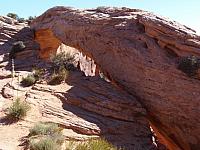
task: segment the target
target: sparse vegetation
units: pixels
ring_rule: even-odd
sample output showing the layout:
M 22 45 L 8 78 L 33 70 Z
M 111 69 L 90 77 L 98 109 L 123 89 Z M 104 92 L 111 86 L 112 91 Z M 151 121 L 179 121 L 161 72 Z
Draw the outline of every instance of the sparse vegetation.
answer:
M 53 71 L 53 73 L 50 78 L 48 82 L 48 84 L 53 85 L 57 85 L 61 83 L 63 82 L 61 81 L 65 81 L 69 74 L 69 71 L 74 70 L 74 67 L 75 69 L 73 62 L 74 64 L 75 59 L 74 55 L 69 54 L 71 53 L 62 52 L 54 56 L 50 56 L 52 57 L 50 58 Z
M 29 16 L 27 20 L 26 20 L 28 23 L 29 25 L 36 17 L 37 16 L 32 17 L 34 16 Z
M 8 118 L 15 120 L 19 120 L 25 117 L 27 113 L 30 109 L 30 107 L 26 102 L 22 101 L 18 98 L 12 103 L 12 104 L 8 110 L 8 115 L 7 113 Z
M 23 78 L 25 77 L 23 77 L 21 82 L 22 86 L 27 87 L 32 85 L 35 84 L 36 80 L 37 81 L 34 75 L 30 74 L 28 75 L 26 76 L 28 77 Z
M 9 17 L 17 20 L 19 18 L 17 14 L 13 13 L 8 13 L 7 16 Z
M 52 85 L 56 85 L 61 84 L 61 82 L 66 80 L 69 74 L 69 71 L 67 69 L 66 70 L 64 66 L 61 66 L 57 72 L 57 73 L 54 72 L 51 77 L 48 83 L 48 84 Z
M 26 47 L 22 41 L 18 41 L 18 42 L 13 43 L 13 45 L 9 54 L 9 57 L 12 58 L 10 59 L 15 58 L 16 53 L 23 51 Z
M 77 144 L 78 143 L 72 142 L 71 142 L 67 145 L 66 150 L 117 150 L 117 148 L 105 140 L 103 139 L 92 139 L 86 142 L 82 142 Z
M 36 18 L 36 15 L 35 17 L 31 16 L 30 17 L 29 15 L 28 20 L 32 20 Z
M 195 56 L 189 56 L 181 58 L 180 63 L 179 61 L 178 69 L 179 69 L 185 73 L 189 76 L 191 77 L 196 75 L 198 70 L 200 67 L 200 59 Z
M 50 85 L 57 85 L 62 83 L 63 80 L 64 82 L 64 77 L 61 75 L 57 74 L 53 74 L 50 79 L 48 83 Z
M 23 23 L 27 21 L 23 18 L 19 18 L 17 19 L 19 23 Z
M 7 16 L 16 20 L 20 23 L 24 23 L 27 22 L 28 24 L 32 23 L 30 22 L 36 18 L 36 16 L 32 17 L 34 16 L 29 16 L 28 19 L 22 18 L 17 15 L 18 14 L 12 13 L 8 13 Z
M 53 123 L 44 123 L 40 122 L 38 123 L 31 129 L 30 130 L 30 134 L 31 136 L 38 135 L 52 135 L 56 133 L 61 133 L 62 129 L 63 128 L 60 128 L 57 124 Z
M 51 59 L 52 68 L 53 70 L 53 74 L 51 76 L 49 82 L 48 80 L 48 84 L 52 85 L 56 85 L 62 83 L 60 82 L 65 81 L 69 74 L 69 71 L 74 69 L 75 68 L 73 62 L 74 64 L 75 59 L 74 55 L 69 54 L 71 53 L 62 52 L 54 56 L 51 56 L 50 61 Z
M 30 149 L 33 150 L 59 150 L 61 145 L 64 141 L 64 138 L 62 134 L 62 128 L 60 128 L 57 124 L 51 123 L 43 123 L 41 122 L 37 124 L 31 129 L 30 130 Z
M 56 141 L 49 137 L 44 138 L 39 140 L 40 141 L 30 140 L 30 150 L 60 150 L 60 146 L 57 142 L 56 144 Z
M 45 74 L 45 70 L 40 68 L 35 68 L 31 71 L 33 72 L 33 76 L 35 77 L 36 81 L 40 80 L 43 76 Z
M 52 66 L 55 71 L 57 71 L 61 68 L 59 67 L 63 67 L 68 70 L 73 70 L 74 68 L 73 62 L 75 61 L 75 56 L 70 54 L 71 53 L 61 52 L 60 53 L 55 55 L 56 56 L 51 56 L 50 61 L 51 59 Z

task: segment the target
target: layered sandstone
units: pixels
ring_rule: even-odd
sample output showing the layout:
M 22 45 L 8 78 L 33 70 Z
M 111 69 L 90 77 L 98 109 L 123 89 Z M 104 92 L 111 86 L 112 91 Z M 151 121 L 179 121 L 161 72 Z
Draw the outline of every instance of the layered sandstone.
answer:
M 198 150 L 200 146 L 200 121 L 199 117 L 200 111 L 200 81 L 196 79 L 190 78 L 177 69 L 177 63 L 180 57 L 184 56 L 193 55 L 200 56 L 200 37 L 191 29 L 178 23 L 151 13 L 135 9 L 121 8 L 101 8 L 86 10 L 79 10 L 63 7 L 56 7 L 49 10 L 35 20 L 31 26 L 36 32 L 36 40 L 46 48 L 41 48 L 41 54 L 58 50 L 53 48 L 58 41 L 77 49 L 94 60 L 98 68 L 116 85 L 122 90 L 118 92 L 127 91 L 130 96 L 136 97 L 137 101 L 146 109 L 147 113 L 146 117 L 163 142 L 171 149 Z M 132 106 L 128 104 L 126 98 L 123 103 L 127 104 L 126 109 L 136 109 Z M 95 113 L 104 115 L 104 113 L 97 110 Z M 132 121 L 129 115 L 126 121 Z M 85 107 L 79 102 L 76 103 L 82 107 Z M 46 37 L 49 43 L 43 41 Z M 121 113 L 125 113 L 120 108 Z M 48 47 L 48 43 L 52 48 Z M 114 108 L 118 109 L 116 105 Z
M 0 108 L 0 134 L 4 136 L 0 136 L 0 149 L 9 150 L 24 149 L 27 145 L 26 141 L 29 133 L 29 129 L 36 123 L 40 121 L 50 121 L 58 124 L 64 128 L 63 133 L 66 139 L 66 140 L 83 141 L 93 138 L 103 137 L 113 144 L 119 147 L 122 147 L 128 150 L 139 149 L 146 149 L 151 150 L 160 148 L 151 140 L 153 136 L 146 118 L 146 109 L 139 103 L 135 97 L 105 81 L 98 76 L 92 77 L 95 73 L 94 71 L 95 65 L 92 59 L 83 55 L 79 52 L 76 57 L 79 68 L 85 72 L 77 71 L 70 72 L 67 83 L 62 83 L 61 85 L 53 86 L 47 85 L 44 80 L 30 87 L 22 87 L 20 83 L 21 79 L 31 72 L 33 66 L 40 67 L 48 69 L 48 65 L 44 63 L 37 57 L 38 55 L 44 58 L 48 58 L 52 52 L 61 51 L 65 50 L 76 54 L 77 50 L 68 47 L 62 44 L 60 40 L 55 38 L 52 33 L 44 31 L 34 35 L 34 31 L 24 24 L 19 25 L 11 24 L 1 21 L 2 25 L 0 28 L 1 33 L 0 54 Z M 14 122 L 10 122 L 5 118 L 7 109 L 17 97 L 27 102 L 31 107 L 31 109 L 23 120 L 16 123 Z M 14 61 L 14 65 L 16 73 L 15 77 L 11 79 L 11 62 L 8 57 L 12 43 L 19 40 L 24 42 L 26 48 L 23 52 L 18 53 Z M 38 36 L 42 35 L 40 39 L 40 48 L 41 50 L 38 54 L 38 47 L 34 40 L 34 36 L 38 37 Z M 85 74 L 90 76 L 86 77 Z

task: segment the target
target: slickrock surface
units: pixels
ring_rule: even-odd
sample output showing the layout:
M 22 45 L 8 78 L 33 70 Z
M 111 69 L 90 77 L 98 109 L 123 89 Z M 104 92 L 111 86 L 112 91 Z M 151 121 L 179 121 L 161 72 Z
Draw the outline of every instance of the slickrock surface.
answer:
M 200 56 L 200 37 L 196 35 L 193 30 L 168 19 L 150 13 L 135 9 L 121 8 L 102 8 L 86 10 L 77 10 L 72 8 L 60 7 L 56 7 L 49 10 L 35 20 L 31 26 L 36 32 L 36 40 L 42 45 L 40 53 L 40 57 L 49 57 L 42 54 L 45 53 L 56 51 L 55 47 L 62 43 L 80 50 L 84 54 L 90 57 L 95 61 L 97 68 L 104 72 L 109 78 L 111 82 L 123 89 L 119 93 L 126 91 L 131 95 L 137 97 L 137 99 L 147 111 L 147 117 L 150 122 L 162 141 L 167 145 L 169 149 L 176 150 L 180 149 L 189 150 L 199 150 L 200 144 L 200 121 L 199 117 L 200 113 L 200 80 L 187 77 L 184 73 L 177 69 L 177 62 L 181 56 L 195 55 Z M 132 105 L 127 105 L 130 100 L 124 100 L 124 104 L 128 112 L 122 110 L 121 113 L 129 115 L 129 110 L 136 111 Z M 112 116 L 106 111 L 105 115 L 117 118 L 116 115 Z M 78 105 L 85 108 L 84 104 L 80 104 L 76 99 Z M 127 116 L 129 121 L 132 121 L 131 116 Z M 99 110 L 91 110 L 99 114 Z M 86 109 L 91 109 L 88 105 Z M 49 41 L 48 44 L 44 41 Z M 76 97 L 74 95 L 69 96 Z

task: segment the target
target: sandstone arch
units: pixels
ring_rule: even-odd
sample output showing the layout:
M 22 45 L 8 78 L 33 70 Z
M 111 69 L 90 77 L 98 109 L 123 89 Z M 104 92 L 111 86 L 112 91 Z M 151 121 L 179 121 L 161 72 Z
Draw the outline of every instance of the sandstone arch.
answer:
M 196 35 L 194 31 L 173 21 L 154 15 L 154 14 L 135 9 L 121 8 L 117 9 L 111 8 L 102 8 L 90 10 L 76 10 L 71 8 L 61 7 L 56 7 L 49 10 L 35 20 L 31 26 L 36 31 L 36 35 L 41 35 L 41 39 L 49 37 L 45 33 L 50 33 L 54 36 L 65 44 L 76 48 L 88 56 L 94 59 L 96 63 L 100 66 L 101 70 L 109 75 L 116 84 L 137 98 L 140 103 L 145 107 L 148 113 L 147 117 L 153 126 L 160 134 L 160 136 L 170 149 L 198 150 L 200 146 L 200 121 L 199 117 L 200 111 L 200 80 L 189 78 L 183 73 L 176 69 L 178 57 L 190 55 L 200 55 L 200 37 Z M 36 40 L 42 45 L 54 43 L 54 39 L 51 39 L 49 43 L 44 42 L 36 36 Z M 48 50 L 41 47 L 41 51 L 46 52 Z

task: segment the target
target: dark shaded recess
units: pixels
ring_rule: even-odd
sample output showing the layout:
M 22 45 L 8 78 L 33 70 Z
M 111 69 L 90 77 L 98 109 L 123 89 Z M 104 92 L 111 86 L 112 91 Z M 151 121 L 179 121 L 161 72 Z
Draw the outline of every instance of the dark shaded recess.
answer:
M 190 77 L 195 77 L 197 75 L 198 71 L 198 70 L 200 67 L 200 58 L 199 58 L 195 56 L 185 56 L 187 57 L 183 57 L 179 59 L 178 69 L 185 73 L 186 74 Z
M 173 50 L 166 46 L 164 48 L 165 52 L 166 50 L 167 57 L 172 58 L 177 58 L 178 56 L 178 54 Z
M 19 71 L 31 71 L 33 66 L 37 64 L 39 64 L 38 61 L 39 44 L 34 41 L 34 31 L 29 28 L 30 27 L 25 27 L 15 34 L 10 37 L 12 38 L 8 38 L 5 40 L 7 40 L 4 44 L 0 45 L 0 55 L 4 55 L 3 59 L 0 63 L 8 61 L 9 62 L 4 69 L 11 70 L 12 66 L 11 67 L 12 61 L 13 60 L 9 58 L 16 58 L 14 59 L 15 71 L 21 70 Z M 7 29 L 5 28 L 3 32 L 8 30 L 9 31 L 13 29 Z M 15 51 L 11 52 L 11 51 L 13 47 Z M 24 44 L 22 46 L 19 41 L 20 41 Z M 17 45 L 16 43 L 17 41 Z

